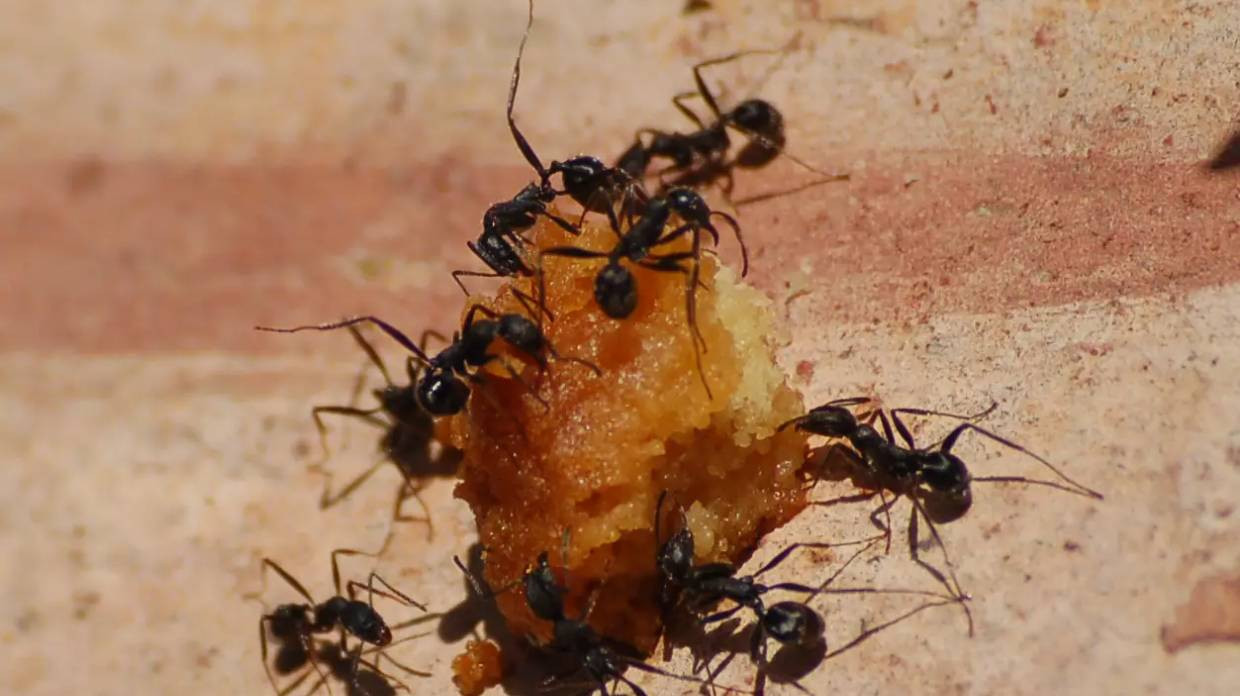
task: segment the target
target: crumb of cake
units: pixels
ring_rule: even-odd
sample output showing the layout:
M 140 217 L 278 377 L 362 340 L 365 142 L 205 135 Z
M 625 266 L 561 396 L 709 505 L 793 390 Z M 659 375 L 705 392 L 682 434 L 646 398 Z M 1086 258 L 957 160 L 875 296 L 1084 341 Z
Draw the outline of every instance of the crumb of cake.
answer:
M 500 649 L 493 641 L 469 640 L 464 651 L 452 660 L 453 682 L 462 696 L 480 696 L 487 688 L 499 684 L 503 676 L 502 658 Z
M 594 277 L 604 261 L 544 257 L 546 303 L 556 320 L 543 323 L 545 332 L 558 354 L 589 360 L 602 370 L 601 377 L 577 363 L 551 358 L 547 371 L 498 344 L 495 351 L 520 373 L 521 381 L 512 379 L 504 367 L 495 364 L 474 391 L 467 412 L 440 422 L 440 437 L 463 452 L 462 478 L 456 493 L 472 507 L 486 554 L 486 580 L 498 588 L 518 578 L 543 550 L 564 566 L 570 616 L 594 597 L 590 623 L 603 634 L 645 651 L 652 649 L 662 626 L 655 598 L 653 514 L 663 489 L 683 508 L 697 540 L 697 562 L 739 561 L 763 534 L 787 521 L 807 504 L 802 474 L 806 436 L 793 430 L 774 432 L 779 423 L 803 414 L 803 402 L 774 360 L 773 347 L 780 333 L 767 299 L 709 253 L 702 256 L 696 320 L 708 348 L 700 360 L 713 397 L 708 397 L 698 372 L 686 311 L 686 276 L 634 268 L 639 302 L 631 317 L 611 319 L 594 304 Z M 609 250 L 616 237 L 605 225 L 587 224 L 578 238 L 544 221 L 530 236 L 539 247 L 570 244 L 596 250 Z M 547 641 L 551 624 L 531 616 L 519 591 L 500 594 L 498 602 L 513 631 Z M 499 311 L 524 311 L 508 289 L 493 298 L 472 298 Z M 523 292 L 537 295 L 534 282 L 516 281 Z

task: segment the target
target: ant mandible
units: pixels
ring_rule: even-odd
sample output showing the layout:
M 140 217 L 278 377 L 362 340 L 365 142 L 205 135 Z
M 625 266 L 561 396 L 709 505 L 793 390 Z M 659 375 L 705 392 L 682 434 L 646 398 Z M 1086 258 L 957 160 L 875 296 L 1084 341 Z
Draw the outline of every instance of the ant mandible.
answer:
M 826 177 L 821 183 L 848 180 L 849 175 L 821 171 L 785 151 L 786 138 L 782 113 L 772 104 L 759 98 L 746 99 L 729 111 L 723 111 L 702 76 L 702 68 L 728 63 L 746 56 L 782 53 L 774 50 L 751 50 L 738 52 L 696 64 L 693 71 L 697 91 L 679 94 L 673 97 L 673 103 L 680 112 L 697 126 L 699 130 L 688 133 L 670 132 L 647 128 L 639 130 L 632 145 L 617 159 L 616 167 L 636 180 L 644 179 L 653 158 L 668 159 L 671 163 L 659 174 L 671 173 L 677 175 L 670 182 L 661 184 L 662 189 L 678 186 L 702 186 L 724 179 L 723 192 L 728 196 L 732 188 L 732 172 L 735 167 L 756 168 L 764 166 L 781 154 L 805 169 Z M 731 142 L 728 132 L 729 127 L 747 136 L 748 142 L 733 159 L 726 158 Z M 684 99 L 700 96 L 714 117 L 709 124 L 685 104 Z M 650 143 L 642 142 L 646 136 Z
M 274 691 L 278 694 L 284 693 L 277 686 L 268 661 L 268 629 L 275 641 L 287 644 L 296 641 L 319 676 L 322 683 L 327 683 L 327 677 L 319 664 L 318 652 L 313 639 L 314 635 L 339 630 L 339 647 L 341 652 L 352 655 L 352 684 L 356 687 L 357 669 L 361 661 L 361 646 L 351 654 L 347 647 L 347 636 L 352 636 L 362 643 L 382 648 L 392 643 L 392 632 L 380 614 L 374 609 L 373 600 L 376 594 L 423 611 L 427 608 L 398 590 L 372 570 L 365 584 L 350 579 L 345 586 L 349 597 L 343 597 L 338 559 L 342 555 L 374 556 L 365 552 L 349 549 L 335 549 L 331 554 L 333 581 L 336 594 L 322 603 L 316 603 L 304 586 L 276 562 L 268 558 L 262 559 L 263 570 L 271 569 L 306 600 L 307 604 L 284 604 L 259 619 L 261 656 L 266 673 Z M 400 680 L 382 671 L 378 666 L 377 659 L 372 663 L 365 663 L 368 668 L 409 690 Z M 421 674 L 402 665 L 386 654 L 389 661 L 410 673 Z M 357 591 L 365 588 L 367 601 L 357 600 Z M 376 580 L 387 590 L 374 588 Z M 266 576 L 264 571 L 263 582 L 265 587 Z
M 828 402 L 780 425 L 779 431 L 793 425 L 802 432 L 847 440 L 855 450 L 850 456 L 876 484 L 876 492 L 865 496 L 879 495 L 883 503 L 871 516 L 872 521 L 883 530 L 890 548 L 889 510 L 901 496 L 908 498 L 913 504 L 909 525 L 909 545 L 912 558 L 959 597 L 967 598 L 956 577 L 953 565 L 932 518 L 921 499 L 941 503 L 961 516 L 972 504 L 972 482 L 1016 482 L 1046 486 L 1100 500 L 1104 495 L 1073 480 L 1045 459 L 1024 447 L 970 422 L 988 414 L 998 406 L 996 402 L 979 414 L 968 416 L 916 408 L 899 408 L 888 411 L 878 407 L 858 418 L 849 408 L 874 402 L 870 397 L 849 397 Z M 1054 473 L 1062 482 L 1037 480 L 1019 476 L 972 476 L 963 460 L 951 452 L 961 435 L 969 431 L 975 432 L 1034 459 Z M 900 413 L 949 417 L 967 421 L 957 426 L 939 443 L 923 448 L 917 447 L 910 432 L 900 417 Z M 917 521 L 919 515 L 924 518 L 936 543 L 942 548 L 951 579 L 950 585 L 942 573 L 918 558 Z M 877 416 L 884 429 L 882 435 L 869 424 Z M 967 606 L 963 605 L 969 622 L 969 634 L 973 635 L 973 621 Z M 892 423 L 906 446 L 897 445 L 892 429 Z M 878 513 L 888 514 L 888 525 L 884 525 L 877 520 Z M 896 496 L 888 503 L 883 491 L 892 491 Z

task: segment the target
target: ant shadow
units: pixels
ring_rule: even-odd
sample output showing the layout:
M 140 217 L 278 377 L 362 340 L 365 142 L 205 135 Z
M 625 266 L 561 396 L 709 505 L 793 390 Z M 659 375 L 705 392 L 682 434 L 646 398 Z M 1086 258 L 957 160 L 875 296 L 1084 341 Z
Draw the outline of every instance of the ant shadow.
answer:
M 499 646 L 504 662 L 504 677 L 500 685 L 504 692 L 513 696 L 544 696 L 561 686 L 557 684 L 547 685 L 548 681 L 568 671 L 566 663 L 538 649 L 528 641 L 517 637 L 510 630 L 493 597 L 476 595 L 467 578 L 462 578 L 466 596 L 458 604 L 444 612 L 440 617 L 436 631 L 438 638 L 445 643 L 456 643 L 467 638 L 491 640 Z M 471 574 L 482 584 L 484 564 L 482 544 L 476 543 L 468 549 L 466 565 Z M 492 591 L 484 583 L 483 588 L 489 595 Z

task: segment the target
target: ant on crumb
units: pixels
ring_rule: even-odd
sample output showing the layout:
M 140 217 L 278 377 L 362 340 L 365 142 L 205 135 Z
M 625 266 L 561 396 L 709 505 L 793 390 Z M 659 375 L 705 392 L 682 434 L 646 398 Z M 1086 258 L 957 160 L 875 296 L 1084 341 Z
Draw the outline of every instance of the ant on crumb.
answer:
M 853 560 L 877 543 L 881 536 L 851 542 L 829 543 L 800 542 L 789 545 L 751 575 L 738 576 L 739 567 L 723 562 L 695 564 L 694 538 L 681 509 L 681 528 L 662 542 L 661 527 L 662 509 L 668 493 L 663 491 L 656 502 L 654 525 L 659 602 L 664 614 L 681 607 L 697 618 L 723 600 L 730 600 L 736 606 L 698 619 L 702 625 L 725 621 L 747 607 L 757 619 L 751 635 L 749 655 L 762 674 L 767 668 L 767 640 L 772 639 L 784 646 L 808 653 L 820 647 L 825 654 L 825 621 L 808 603 L 819 594 L 852 594 L 873 593 L 906 594 L 934 597 L 942 601 L 926 604 L 901 617 L 897 621 L 927 608 L 962 601 L 935 593 L 916 590 L 865 588 L 827 588 Z M 830 548 L 862 545 L 832 576 L 816 588 L 790 581 L 766 586 L 758 581 L 759 577 L 778 566 L 800 548 Z M 785 600 L 768 606 L 762 597 L 776 589 L 808 595 L 802 602 Z M 834 653 L 849 649 L 877 631 L 871 629 Z
M 676 108 L 699 128 L 691 133 L 670 132 L 647 128 L 639 130 L 632 145 L 617 159 L 616 167 L 638 181 L 646 176 L 653 159 L 659 158 L 671 161 L 659 174 L 662 189 L 680 186 L 701 187 L 723 179 L 722 192 L 730 197 L 735 167 L 762 168 L 781 154 L 803 168 L 824 177 L 823 183 L 848 180 L 851 175 L 823 172 L 785 151 L 786 137 L 782 113 L 772 103 L 756 98 L 746 99 L 729 111 L 723 111 L 702 76 L 703 68 L 727 63 L 750 55 L 783 54 L 783 50 L 748 50 L 696 63 L 693 72 L 697 91 L 678 94 L 672 98 Z M 708 123 L 685 104 L 685 99 L 701 97 L 714 119 Z M 727 133 L 730 128 L 746 136 L 748 142 L 732 159 L 727 158 L 732 141 Z M 673 174 L 671 180 L 664 183 L 663 174 Z
M 646 691 L 623 674 L 628 668 L 705 686 L 709 683 L 694 677 L 678 675 L 644 663 L 636 657 L 621 651 L 621 646 L 597 634 L 587 621 L 596 597 L 592 596 L 580 618 L 574 619 L 566 616 L 564 604 L 565 588 L 559 584 L 545 551 L 538 556 L 536 564 L 519 579 L 497 591 L 491 591 L 454 556 L 454 562 L 465 575 L 475 594 L 489 598 L 506 591 L 517 585 L 521 585 L 530 611 L 538 618 L 553 623 L 552 640 L 546 647 L 552 652 L 569 658 L 575 666 L 569 674 L 553 675 L 544 681 L 543 686 L 548 688 L 573 673 L 584 671 L 591 680 L 591 693 L 597 689 L 605 696 L 616 693 L 614 689 L 609 689 L 609 683 L 623 683 L 637 696 L 647 696 Z M 737 689 L 725 687 L 729 692 Z
M 883 531 L 890 549 L 890 509 L 903 495 L 913 503 L 909 525 L 909 545 L 912 558 L 958 597 L 967 598 L 956 577 L 954 567 L 927 507 L 930 503 L 942 511 L 948 511 L 952 519 L 962 516 L 972 504 L 971 484 L 975 482 L 1014 482 L 1046 486 L 1098 500 L 1104 499 L 1102 494 L 1073 480 L 1045 459 L 1024 447 L 970 422 L 989 414 L 998 406 L 994 403 L 981 413 L 969 416 L 915 408 L 873 409 L 858 417 L 849 408 L 874 402 L 870 397 L 851 397 L 830 401 L 778 426 L 781 431 L 790 426 L 807 433 L 848 440 L 855 451 L 845 450 L 850 459 L 873 484 L 875 491 L 849 500 L 867 499 L 879 495 L 883 504 L 871 514 L 871 521 Z M 972 476 L 964 462 L 951 451 L 961 435 L 968 431 L 976 432 L 1007 447 L 1030 456 L 1055 474 L 1062 482 L 1037 480 L 1019 476 Z M 924 448 L 916 445 L 910 432 L 899 416 L 904 414 L 948 417 L 965 421 L 956 427 L 940 442 Z M 951 579 L 950 584 L 941 572 L 920 559 L 918 554 L 917 523 L 919 516 L 924 518 L 935 541 L 944 551 L 944 557 Z M 973 621 L 967 605 L 962 604 L 969 621 L 969 634 L 973 636 Z M 871 424 L 877 417 L 884 431 L 881 435 Z M 905 445 L 896 444 L 892 423 Z M 888 516 L 886 526 L 876 516 L 881 513 Z M 895 494 L 889 503 L 886 498 L 886 490 Z
M 349 326 L 350 335 L 383 377 L 385 387 L 371 391 L 378 405 L 365 410 L 355 405 L 363 384 L 364 373 L 360 374 L 348 406 L 330 405 L 313 407 L 312 414 L 325 458 L 330 456 L 326 438 L 328 430 L 322 417 L 328 414 L 354 418 L 385 431 L 379 446 L 385 456 L 333 494 L 329 474 L 319 501 L 320 509 L 327 509 L 347 497 L 373 475 L 385 461 L 391 462 L 403 477 L 403 484 L 398 491 L 392 514 L 392 522 L 417 521 L 426 523 L 429 537 L 433 538 L 434 528 L 431 513 L 419 495 L 427 477 L 455 474 L 460 453 L 445 446 L 434 456 L 430 449 L 434 438 L 434 420 L 418 401 L 415 388 L 418 383 L 418 370 L 411 356 L 406 361 L 407 385 L 398 385 L 393 380 L 380 356 L 355 326 Z M 404 502 L 411 498 L 416 499 L 426 515 L 422 519 L 403 515 Z M 427 338 L 439 335 L 428 330 L 418 345 L 424 349 Z M 391 534 L 379 553 L 383 553 L 391 539 Z
M 581 358 L 561 356 L 549 343 L 538 324 L 522 314 L 512 313 L 501 314 L 481 305 L 473 305 L 467 313 L 462 330 L 454 334 L 452 342 L 433 357 L 428 354 L 398 329 L 378 317 L 367 315 L 324 324 L 281 328 L 258 326 L 259 330 L 287 333 L 309 330 L 325 331 L 355 326 L 360 323 L 372 323 L 408 350 L 425 367 L 414 389 L 417 401 L 431 416 L 455 415 L 465 409 L 471 390 L 467 382 L 478 383 L 483 378 L 471 370 L 498 360 L 499 356 L 490 352 L 491 345 L 498 337 L 503 339 L 543 369 L 547 368 L 546 353 L 557 359 L 577 363 L 601 375 L 601 370 L 595 365 Z M 512 378 L 529 387 L 515 370 L 505 363 L 505 367 Z M 531 395 L 548 409 L 548 404 L 531 390 Z M 487 319 L 476 319 L 477 314 L 485 315 Z M 523 303 L 524 299 L 518 295 L 517 299 Z
M 380 614 L 374 609 L 373 600 L 376 594 L 402 604 L 425 611 L 426 607 L 398 590 L 372 570 L 366 583 L 349 580 L 344 587 L 349 597 L 343 596 L 338 561 L 340 555 L 374 555 L 351 549 L 335 549 L 331 554 L 333 581 L 336 594 L 322 603 L 316 603 L 302 584 L 272 559 L 263 558 L 263 570 L 272 570 L 307 600 L 306 604 L 282 604 L 259 619 L 261 656 L 266 673 L 274 691 L 281 695 L 296 687 L 300 680 L 282 690 L 277 686 L 268 661 L 268 630 L 274 640 L 286 646 L 294 643 L 300 647 L 300 653 L 287 653 L 283 647 L 278 657 L 288 661 L 292 657 L 303 656 L 308 660 L 329 692 L 331 688 L 320 664 L 320 652 L 314 642 L 315 635 L 339 631 L 338 652 L 349 656 L 350 665 L 347 672 L 351 686 L 359 689 L 357 668 L 361 665 L 408 691 L 408 687 L 397 678 L 382 671 L 378 664 L 378 657 L 369 663 L 362 659 L 362 645 L 366 644 L 381 649 L 392 644 L 392 632 Z M 410 674 L 425 676 L 429 674 L 406 667 L 391 657 L 380 652 L 390 662 Z M 360 644 L 350 651 L 347 644 L 347 636 L 355 637 Z M 367 601 L 357 599 L 357 591 L 365 589 Z M 374 588 L 377 580 L 386 590 Z M 339 673 L 338 668 L 332 664 L 332 673 Z M 263 582 L 265 587 L 266 575 L 264 571 Z
M 534 225 L 538 216 L 543 216 L 574 236 L 580 234 L 580 221 L 575 225 L 549 211 L 548 207 L 558 195 L 568 194 L 582 206 L 584 211 L 605 212 L 614 220 L 617 203 L 625 208 L 630 200 L 645 202 L 646 195 L 639 185 L 623 171 L 608 167 L 595 157 L 582 155 L 561 162 L 553 160 L 549 168 L 544 165 L 516 124 L 513 113 L 520 76 L 520 63 L 533 21 L 533 0 L 530 0 L 526 28 L 521 40 L 511 79 L 506 112 L 509 129 L 522 155 L 539 176 L 539 183 L 530 183 L 510 200 L 492 205 L 484 214 L 482 234 L 477 241 L 466 243 L 471 251 L 491 269 L 490 273 L 459 270 L 452 272 L 453 280 L 468 294 L 460 277 L 533 277 L 536 273 L 522 257 L 519 248 L 529 243 L 521 234 Z M 550 183 L 551 177 L 559 173 L 565 190 L 557 191 Z
M 614 319 L 627 318 L 637 307 L 637 291 L 636 280 L 631 270 L 621 263 L 623 259 L 651 271 L 680 273 L 686 276 L 686 315 L 693 339 L 697 368 L 707 395 L 712 395 L 701 364 L 701 354 L 708 349 L 696 321 L 696 290 L 700 284 L 699 275 L 702 231 L 708 232 L 715 244 L 720 240 L 718 232 L 709 219 L 717 215 L 731 226 L 741 247 L 743 261 L 742 276 L 748 271 L 748 254 L 737 221 L 728 214 L 710 209 L 700 195 L 686 187 L 669 190 L 666 196 L 650 199 L 641 217 L 623 232 L 613 224 L 617 240 L 610 252 L 597 251 L 571 246 L 551 247 L 543 250 L 542 255 L 584 259 L 606 259 L 595 278 L 593 298 L 606 315 Z M 690 251 L 655 254 L 652 250 L 676 241 L 687 234 L 692 234 L 692 247 Z M 670 231 L 665 230 L 673 214 L 680 218 L 681 224 Z

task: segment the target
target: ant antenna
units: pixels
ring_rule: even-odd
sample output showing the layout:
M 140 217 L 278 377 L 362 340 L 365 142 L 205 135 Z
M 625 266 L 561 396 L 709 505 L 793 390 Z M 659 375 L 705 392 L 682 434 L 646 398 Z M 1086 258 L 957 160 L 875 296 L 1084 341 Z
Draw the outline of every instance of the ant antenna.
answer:
M 521 40 L 510 83 L 510 87 L 507 105 L 507 120 L 512 134 L 520 150 L 527 161 L 537 172 L 544 185 L 551 176 L 517 126 L 513 114 L 515 100 L 520 78 L 520 65 L 524 50 L 534 19 L 534 9 L 533 0 L 529 0 L 527 24 Z
M 430 359 L 424 351 L 420 348 L 401 331 L 380 318 L 370 315 L 364 315 L 345 319 L 340 321 L 314 325 L 303 325 L 289 328 L 273 327 L 259 325 L 254 327 L 256 330 L 281 333 L 294 333 L 307 330 L 325 331 L 354 326 L 361 323 L 371 323 L 375 325 L 390 337 L 411 352 L 426 365 L 430 366 Z

